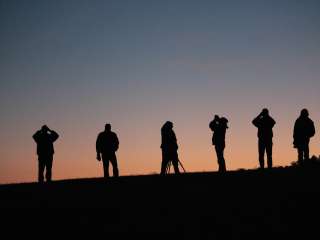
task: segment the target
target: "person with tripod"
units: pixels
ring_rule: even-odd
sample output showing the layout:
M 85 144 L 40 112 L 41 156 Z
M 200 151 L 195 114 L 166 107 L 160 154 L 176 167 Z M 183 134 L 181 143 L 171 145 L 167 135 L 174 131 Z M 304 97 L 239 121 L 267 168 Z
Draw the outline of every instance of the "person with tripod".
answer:
M 173 130 L 173 123 L 169 121 L 168 121 L 162 126 L 161 131 L 161 136 L 162 140 L 161 144 L 162 154 L 161 175 L 165 175 L 170 164 L 172 164 L 176 175 L 180 173 L 179 168 L 179 162 L 177 150 L 178 150 L 178 146 L 176 136 Z
M 209 126 L 213 133 L 212 139 L 212 143 L 215 147 L 219 168 L 218 172 L 226 172 L 226 166 L 224 157 L 225 141 L 226 130 L 228 127 L 227 125 L 228 121 L 225 117 L 221 117 L 221 118 L 217 115 L 215 115 L 214 120 L 210 122 Z

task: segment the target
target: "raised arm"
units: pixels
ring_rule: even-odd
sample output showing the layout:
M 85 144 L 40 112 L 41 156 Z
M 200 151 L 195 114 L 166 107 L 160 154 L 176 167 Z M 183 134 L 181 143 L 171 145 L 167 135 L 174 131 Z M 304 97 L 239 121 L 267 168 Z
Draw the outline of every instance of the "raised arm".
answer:
M 40 131 L 38 131 L 32 136 L 35 142 L 38 143 L 39 141 L 40 135 Z
M 252 123 L 255 127 L 259 127 L 260 125 L 260 123 L 261 115 L 259 115 L 254 119 L 253 119 Z
M 209 128 L 213 131 L 215 131 L 218 125 L 218 120 L 215 119 L 211 121 L 209 125 Z
M 52 130 L 50 130 L 50 137 L 52 142 L 55 142 L 59 137 L 58 133 Z

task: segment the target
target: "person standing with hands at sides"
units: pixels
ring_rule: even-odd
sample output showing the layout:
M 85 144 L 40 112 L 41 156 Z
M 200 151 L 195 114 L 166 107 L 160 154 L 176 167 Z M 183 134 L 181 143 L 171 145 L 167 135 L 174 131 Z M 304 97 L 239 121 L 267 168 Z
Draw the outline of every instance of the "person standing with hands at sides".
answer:
M 310 138 L 314 136 L 315 134 L 315 128 L 314 123 L 309 117 L 309 113 L 307 109 L 303 109 L 300 114 L 299 118 L 296 121 L 294 127 L 294 132 L 293 136 L 294 140 L 293 145 L 294 143 L 294 148 L 297 148 L 298 154 L 298 162 L 301 166 L 302 165 L 307 161 L 309 160 L 309 146 Z
M 174 131 L 173 130 L 173 123 L 169 121 L 168 121 L 162 126 L 161 131 L 161 136 L 162 142 L 161 140 L 162 158 L 161 171 L 161 175 L 165 175 L 168 165 L 171 162 L 174 168 L 175 174 L 179 174 L 180 173 L 178 163 L 179 165 L 178 152 L 177 154 L 178 146 L 176 136 Z
M 104 178 L 109 178 L 109 162 L 111 162 L 113 169 L 113 174 L 114 178 L 119 176 L 119 172 L 118 168 L 117 159 L 115 152 L 118 150 L 119 146 L 119 141 L 117 136 L 116 133 L 115 133 L 111 131 L 111 127 L 110 123 L 105 125 L 105 130 L 98 135 L 96 142 L 96 146 L 97 160 L 103 162 Z
M 38 166 L 38 180 L 40 183 L 44 182 L 44 170 L 46 170 L 46 181 L 49 182 L 52 180 L 52 165 L 53 161 L 54 149 L 53 143 L 59 138 L 59 135 L 54 131 L 50 129 L 45 125 L 43 125 L 41 129 L 36 132 L 33 136 L 34 141 L 37 143 Z
M 225 141 L 226 130 L 229 129 L 227 125 L 228 121 L 225 117 L 221 117 L 221 118 L 217 115 L 215 115 L 214 120 L 210 122 L 209 126 L 213 133 L 212 139 L 212 143 L 215 147 L 216 152 L 217 156 L 217 159 L 219 167 L 219 172 L 226 172 L 226 166 L 224 157 Z
M 272 153 L 273 141 L 272 143 L 273 135 L 273 128 L 276 123 L 274 119 L 269 115 L 269 113 L 268 109 L 264 108 L 262 111 L 252 122 L 253 125 L 258 128 L 258 140 L 259 156 L 259 160 L 260 168 L 264 170 L 264 155 L 266 151 L 267 157 L 267 165 L 270 170 L 272 167 Z

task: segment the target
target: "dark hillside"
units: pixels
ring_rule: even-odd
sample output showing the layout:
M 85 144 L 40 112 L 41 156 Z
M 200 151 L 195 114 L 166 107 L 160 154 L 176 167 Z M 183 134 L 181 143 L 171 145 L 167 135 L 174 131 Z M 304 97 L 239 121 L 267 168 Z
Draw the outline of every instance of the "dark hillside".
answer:
M 279 168 L 264 171 L 254 170 L 229 172 L 223 176 L 217 173 L 192 173 L 179 176 L 142 176 L 122 177 L 105 181 L 101 179 L 88 179 L 57 181 L 47 184 L 41 185 L 34 183 L 27 184 L 5 185 L 0 186 L 1 225 L 4 233 L 35 236 L 38 234 L 42 236 L 68 237 L 81 236 L 90 237 L 98 234 L 111 239 L 117 238 L 154 239 L 262 239 L 298 237 L 313 238 L 319 236 L 320 200 L 320 164 L 313 164 L 306 167 L 297 167 Z

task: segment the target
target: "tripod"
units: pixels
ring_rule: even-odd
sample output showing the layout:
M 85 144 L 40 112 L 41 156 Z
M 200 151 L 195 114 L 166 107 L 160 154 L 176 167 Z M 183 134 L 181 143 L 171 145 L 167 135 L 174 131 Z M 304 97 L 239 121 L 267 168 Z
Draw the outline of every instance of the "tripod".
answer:
M 166 168 L 166 174 L 169 174 L 170 172 L 171 167 L 172 163 L 172 161 L 170 160 L 167 165 Z M 178 163 L 178 167 L 180 165 L 183 170 L 184 173 L 186 173 L 186 171 L 184 167 L 179 159 L 177 159 Z

